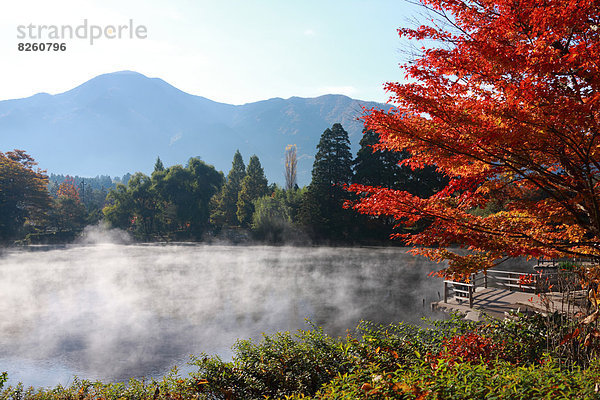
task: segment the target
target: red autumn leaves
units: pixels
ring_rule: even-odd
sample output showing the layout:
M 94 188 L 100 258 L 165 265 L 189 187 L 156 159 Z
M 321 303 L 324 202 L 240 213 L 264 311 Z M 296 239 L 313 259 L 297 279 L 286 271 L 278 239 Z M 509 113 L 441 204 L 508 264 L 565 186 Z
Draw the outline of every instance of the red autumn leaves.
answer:
M 411 158 L 405 162 L 413 168 L 434 165 L 451 179 L 446 187 L 426 200 L 402 191 L 354 185 L 349 188 L 360 196 L 352 207 L 365 214 L 394 216 L 400 226 L 421 228 L 400 235 L 409 245 L 434 247 L 423 252 L 436 260 L 449 260 L 448 274 L 470 273 L 472 269 L 488 268 L 504 256 L 600 258 L 600 72 L 600 1 L 521 0 L 513 1 L 422 0 L 424 4 L 450 17 L 444 25 L 434 24 L 414 29 L 400 28 L 401 37 L 427 41 L 427 46 L 418 57 L 402 66 L 409 80 L 405 83 L 388 83 L 386 87 L 397 110 L 387 112 L 372 109 L 365 119 L 366 128 L 378 131 L 381 138 L 378 148 L 410 152 Z M 446 249 L 457 244 L 473 250 L 468 257 Z M 479 266 L 474 265 L 473 253 Z

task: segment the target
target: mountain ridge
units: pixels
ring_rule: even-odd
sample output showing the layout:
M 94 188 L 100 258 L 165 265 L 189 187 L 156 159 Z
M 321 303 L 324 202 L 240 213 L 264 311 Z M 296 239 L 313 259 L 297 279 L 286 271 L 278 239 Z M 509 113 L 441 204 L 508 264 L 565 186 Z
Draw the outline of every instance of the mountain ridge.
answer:
M 309 183 L 312 162 L 320 136 L 325 129 L 339 121 L 349 133 L 354 153 L 358 148 L 363 123 L 357 120 L 362 111 L 361 106 L 390 109 L 389 105 L 353 99 L 343 95 L 328 94 L 312 98 L 292 97 L 285 99 L 279 97 L 238 105 L 216 102 L 201 96 L 188 93 L 159 78 L 151 78 L 133 71 L 119 71 L 97 76 L 67 91 L 53 95 L 41 92 L 25 98 L 0 101 L 0 140 L 3 145 L 0 151 L 8 151 L 16 148 L 25 150 L 37 160 L 41 168 L 53 173 L 86 176 L 105 174 L 120 176 L 128 172 L 151 172 L 156 157 L 160 156 L 165 165 L 185 164 L 190 157 L 197 156 L 227 174 L 234 152 L 239 149 L 246 163 L 253 153 L 259 157 L 270 182 L 283 183 L 284 153 L 286 144 L 298 145 L 298 179 L 300 186 Z

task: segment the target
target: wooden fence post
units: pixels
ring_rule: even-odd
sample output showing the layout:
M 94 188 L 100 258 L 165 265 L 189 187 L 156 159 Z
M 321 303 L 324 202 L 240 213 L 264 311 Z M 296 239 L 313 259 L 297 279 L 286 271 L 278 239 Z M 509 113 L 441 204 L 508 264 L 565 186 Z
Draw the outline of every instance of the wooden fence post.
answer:
M 469 286 L 469 307 L 472 308 L 473 306 L 473 298 L 474 286 Z
M 484 288 L 488 289 L 488 279 L 487 270 L 485 270 L 484 273 Z
M 447 303 L 448 299 L 448 284 L 445 280 L 444 282 L 444 303 Z

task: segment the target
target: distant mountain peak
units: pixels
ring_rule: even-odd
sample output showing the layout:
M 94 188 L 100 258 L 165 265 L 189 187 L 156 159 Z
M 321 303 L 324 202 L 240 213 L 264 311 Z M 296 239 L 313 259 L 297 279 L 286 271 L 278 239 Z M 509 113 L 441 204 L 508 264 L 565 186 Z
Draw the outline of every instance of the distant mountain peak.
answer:
M 200 155 L 202 159 L 227 173 L 234 153 L 239 148 L 246 160 L 253 154 L 258 154 L 270 182 L 283 182 L 285 146 L 293 143 L 298 146 L 299 159 L 298 178 L 301 185 L 309 183 L 313 158 L 321 133 L 339 121 L 349 133 L 354 150 L 358 149 L 363 124 L 356 120 L 362 110 L 355 104 L 360 103 L 368 108 L 375 107 L 390 108 L 381 104 L 356 100 L 344 95 L 325 95 L 314 98 L 291 97 L 287 99 L 276 98 L 240 105 L 225 104 L 187 93 L 158 78 L 150 78 L 138 72 L 125 70 L 99 75 L 66 92 L 55 95 L 41 93 L 22 99 L 0 101 L 0 152 L 17 148 L 26 150 L 49 172 L 83 176 L 106 174 L 121 176 L 128 172 L 151 172 L 157 155 L 168 165 L 185 164 L 191 155 Z

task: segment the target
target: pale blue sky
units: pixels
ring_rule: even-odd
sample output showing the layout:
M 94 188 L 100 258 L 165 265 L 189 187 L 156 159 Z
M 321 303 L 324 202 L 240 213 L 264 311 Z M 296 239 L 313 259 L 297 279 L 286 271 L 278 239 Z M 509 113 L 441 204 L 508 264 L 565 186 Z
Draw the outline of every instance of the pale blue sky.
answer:
M 312 97 L 328 93 L 339 93 L 363 100 L 387 101 L 387 96 L 382 87 L 385 82 L 403 80 L 403 73 L 397 66 L 404 59 L 400 51 L 403 45 L 396 32 L 397 27 L 408 24 L 408 19 L 418 14 L 419 10 L 402 0 L 270 0 L 222 1 L 94 0 L 22 0 L 18 2 L 4 2 L 0 22 L 0 72 L 0 99 L 24 97 L 40 92 L 61 93 L 99 74 L 123 70 L 133 70 L 151 77 L 159 77 L 187 92 L 223 102 L 238 104 L 276 97 Z M 101 26 L 127 24 L 131 18 L 135 25 L 147 26 L 147 39 L 98 39 L 92 46 L 86 39 L 66 39 L 66 52 L 23 53 L 17 50 L 17 30 L 17 25 L 81 25 L 86 18 L 89 23 Z

